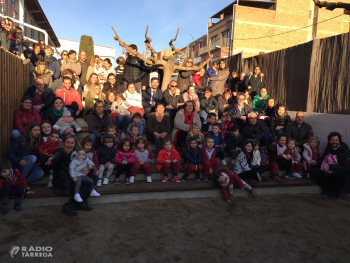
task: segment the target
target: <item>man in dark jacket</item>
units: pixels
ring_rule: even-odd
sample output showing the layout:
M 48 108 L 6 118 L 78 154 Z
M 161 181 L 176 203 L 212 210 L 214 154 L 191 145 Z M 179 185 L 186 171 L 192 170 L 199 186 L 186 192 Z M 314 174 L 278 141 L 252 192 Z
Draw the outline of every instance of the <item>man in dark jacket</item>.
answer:
M 125 80 L 128 84 L 131 83 L 135 84 L 135 90 L 139 93 L 141 93 L 141 83 L 142 79 L 146 76 L 148 72 L 143 61 L 137 57 L 129 53 L 124 66 L 123 78 L 124 82 Z M 136 52 L 137 52 L 137 46 L 131 43 L 130 47 Z
M 180 107 L 184 104 L 183 97 L 182 97 L 180 89 L 177 88 L 177 82 L 175 81 L 171 81 L 167 88 L 163 93 L 163 102 L 165 106 L 165 112 L 171 119 L 175 118 L 176 114 Z
M 345 185 L 348 185 L 350 181 L 349 175 L 350 171 L 350 152 L 348 146 L 342 140 L 342 136 L 337 132 L 331 132 L 328 136 L 328 143 L 323 157 L 315 161 L 315 165 L 320 166 L 326 157 L 330 154 L 336 156 L 337 163 L 326 166 L 321 170 L 319 168 L 311 170 L 310 174 L 310 178 L 315 180 L 322 188 L 322 194 L 329 196 L 329 199 L 334 200 L 338 199 L 339 196 L 343 190 Z M 329 171 L 334 171 L 330 175 Z
M 83 86 L 87 83 L 87 72 L 88 68 L 90 65 L 90 61 L 87 60 L 87 56 L 85 51 L 83 50 L 81 50 L 79 56 L 79 62 L 81 66 L 81 74 L 79 76 L 80 81 L 80 85 Z M 106 75 L 105 77 L 107 77 Z
M 287 125 L 285 130 L 289 138 L 294 138 L 297 142 L 298 151 L 301 152 L 303 151 L 303 145 L 307 142 L 309 138 L 313 136 L 313 132 L 312 127 L 308 124 L 304 122 L 305 118 L 304 113 L 302 112 L 297 112 L 296 115 L 295 121 L 292 122 Z
M 200 109 L 199 113 L 202 118 L 203 123 L 206 120 L 209 113 L 216 113 L 219 107 L 219 105 L 217 99 L 213 96 L 212 95 L 212 90 L 210 87 L 206 87 L 204 90 L 204 95 L 205 96 L 201 95 L 200 100 Z
M 261 146 L 265 146 L 270 144 L 274 141 L 270 134 L 270 130 L 268 126 L 262 121 L 257 119 L 257 114 L 254 112 L 252 112 L 248 114 L 248 121 L 243 128 L 243 137 L 246 139 L 255 139 L 259 141 Z
M 145 118 L 149 118 L 148 117 L 150 113 L 155 111 L 155 105 L 156 103 L 160 103 L 162 102 L 163 94 L 161 90 L 159 88 L 159 83 L 158 78 L 152 78 L 151 81 L 151 87 L 149 87 L 145 90 L 142 91 L 142 105 L 145 111 Z
M 232 120 L 235 119 L 237 120 L 237 123 L 239 127 L 240 131 L 242 131 L 243 127 L 247 120 L 248 114 L 253 111 L 251 109 L 244 101 L 245 101 L 245 95 L 243 94 L 239 94 L 237 98 L 237 103 L 233 102 L 229 107 L 229 108 L 228 112 L 231 117 Z
M 49 107 L 53 105 L 53 101 L 55 96 L 51 89 L 45 85 L 44 80 L 40 77 L 38 77 L 35 82 L 35 85 L 29 87 L 27 91 L 25 92 L 24 96 L 28 96 L 32 98 L 33 104 L 33 108 L 39 111 L 41 117 L 43 118 L 44 113 Z
M 251 98 L 254 98 L 255 95 L 259 94 L 260 90 L 265 87 L 265 77 L 263 73 L 261 73 L 261 70 L 259 66 L 255 66 L 254 69 L 254 73 L 250 72 L 249 77 L 248 75 L 245 81 L 245 85 L 248 89 L 250 93 Z

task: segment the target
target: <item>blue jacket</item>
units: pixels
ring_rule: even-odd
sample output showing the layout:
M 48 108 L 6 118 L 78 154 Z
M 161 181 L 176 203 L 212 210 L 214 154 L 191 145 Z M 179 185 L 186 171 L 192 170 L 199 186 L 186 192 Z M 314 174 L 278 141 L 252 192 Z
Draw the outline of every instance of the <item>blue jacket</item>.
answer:
M 37 155 L 37 148 L 30 149 L 29 147 L 24 147 L 23 144 L 24 140 L 24 136 L 20 136 L 15 140 L 7 151 L 7 157 L 11 162 L 13 166 L 14 169 L 17 169 L 21 171 L 23 167 L 19 165 L 19 163 L 25 156 L 32 155 Z
M 53 81 L 54 81 L 59 78 L 60 78 L 61 71 L 60 70 L 60 66 L 58 61 L 57 58 L 56 58 L 52 56 L 52 58 L 50 62 L 51 63 L 46 62 L 46 66 L 49 70 L 53 71 L 53 77 L 52 75 Z M 46 57 L 45 55 L 44 58 Z
M 145 109 L 145 107 L 150 107 L 151 93 L 152 88 L 150 87 L 146 88 L 148 89 L 142 91 L 142 105 Z M 162 103 L 163 95 L 163 91 L 162 93 L 161 89 L 157 88 L 156 90 L 153 98 L 153 102 L 158 103 Z
M 137 125 L 139 127 L 139 131 L 138 135 L 143 135 L 144 131 L 144 126 L 146 122 L 143 118 L 142 118 L 139 123 L 135 123 L 134 121 L 130 123 L 127 129 L 127 133 L 130 134 L 131 134 L 130 131 L 130 127 L 133 125 Z
M 238 104 L 236 103 L 232 103 L 229 107 L 229 108 L 228 112 L 232 119 L 238 119 L 241 117 L 238 113 L 237 115 L 238 109 Z M 250 112 L 252 112 L 251 108 L 245 103 L 244 104 L 244 109 L 245 115 L 243 115 L 247 117 Z
M 114 136 L 109 134 L 108 134 L 103 137 L 103 146 L 99 149 L 98 149 L 96 154 L 100 165 L 103 164 L 103 165 L 109 162 L 111 163 L 115 163 L 115 157 L 117 149 L 114 147 L 115 143 Z M 108 147 L 104 145 L 104 140 L 107 138 L 112 138 L 113 140 L 113 147 L 109 148 Z
M 225 149 L 226 146 L 226 143 L 224 138 L 223 137 L 222 133 L 220 132 L 218 133 L 219 141 L 218 139 L 218 144 L 214 144 L 217 145 L 223 145 Z M 207 132 L 211 135 L 209 136 L 213 136 L 214 138 L 214 134 L 213 131 L 212 131 Z
M 206 76 L 207 78 L 216 77 L 216 71 L 211 67 L 210 66 L 206 72 Z M 209 86 L 210 87 L 213 85 L 214 81 L 210 81 Z
M 195 165 L 201 164 L 203 160 L 202 151 L 199 147 L 198 144 L 195 149 L 194 149 L 189 146 L 185 145 L 183 149 L 183 151 L 185 163 L 191 163 Z
M 242 148 L 243 146 L 243 135 L 241 134 L 240 133 L 239 138 L 235 138 L 229 131 L 227 134 L 226 132 L 225 142 L 226 140 L 226 149 L 230 150 L 232 149 L 236 149 L 237 147 Z

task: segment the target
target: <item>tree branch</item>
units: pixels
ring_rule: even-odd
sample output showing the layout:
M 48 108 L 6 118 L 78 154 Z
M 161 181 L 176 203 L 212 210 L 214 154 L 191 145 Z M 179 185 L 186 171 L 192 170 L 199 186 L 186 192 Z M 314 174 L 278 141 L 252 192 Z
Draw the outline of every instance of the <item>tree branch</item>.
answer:
M 173 44 L 174 41 L 176 41 L 179 31 L 179 27 L 178 27 L 176 35 L 174 39 L 171 39 L 170 43 L 169 41 L 170 48 L 171 47 L 173 52 L 177 51 L 176 50 L 175 46 Z
M 349 3 L 335 2 L 329 2 L 325 1 L 313 0 L 316 6 L 320 8 L 325 7 L 327 8 L 325 9 L 332 11 L 337 8 L 342 8 L 346 10 L 350 11 L 350 5 Z
M 208 59 L 204 62 L 202 63 L 198 66 L 187 67 L 185 66 L 175 65 L 171 66 L 173 67 L 173 69 L 189 71 L 191 70 L 195 70 L 196 71 L 201 69 L 212 60 L 213 56 L 214 55 L 209 55 Z

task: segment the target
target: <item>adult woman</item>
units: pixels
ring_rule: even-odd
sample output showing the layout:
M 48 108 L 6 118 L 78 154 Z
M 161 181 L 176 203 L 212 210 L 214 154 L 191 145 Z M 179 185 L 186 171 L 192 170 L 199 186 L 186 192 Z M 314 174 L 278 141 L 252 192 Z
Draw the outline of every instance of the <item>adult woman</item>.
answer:
M 44 49 L 44 54 L 45 52 L 44 59 L 45 63 L 46 61 L 46 68 L 52 71 L 53 73 L 53 77 L 52 75 L 53 81 L 61 76 L 60 75 L 60 66 L 58 61 L 57 58 L 52 55 L 53 54 L 53 50 L 51 46 L 47 45 L 46 45 Z
M 116 75 L 115 69 L 112 66 L 112 64 L 109 58 L 105 58 L 107 59 L 104 59 L 103 63 L 104 77 L 108 76 L 112 73 L 112 74 Z M 100 79 L 104 81 L 106 80 L 103 78 Z
M 45 174 L 36 164 L 37 160 L 37 150 L 41 142 L 41 137 L 40 124 L 36 122 L 30 122 L 27 127 L 25 135 L 18 137 L 13 143 L 10 147 L 7 152 L 7 158 L 11 161 L 13 169 L 18 169 L 22 174 L 23 178 L 29 183 L 39 179 Z
M 217 97 L 222 95 L 224 88 L 224 86 L 226 82 L 229 75 L 229 69 L 225 60 L 226 59 L 221 59 L 219 65 L 219 69 L 216 76 L 214 77 L 209 78 L 208 81 L 214 81 L 214 83 L 212 86 L 213 96 Z
M 184 102 L 189 101 L 193 101 L 195 104 L 195 110 L 197 113 L 200 109 L 200 103 L 198 95 L 195 92 L 195 86 L 193 85 L 189 85 L 187 89 L 187 92 L 183 93 L 183 100 Z
M 14 112 L 14 125 L 15 129 L 11 132 L 11 136 L 14 140 L 18 137 L 25 134 L 28 124 L 34 121 L 39 123 L 39 125 L 42 121 L 38 111 L 32 108 L 32 98 L 27 96 L 23 96 L 21 100 L 21 107 Z
M 51 70 L 47 69 L 46 68 L 46 62 L 42 60 L 38 60 L 40 61 L 37 61 L 37 66 L 31 68 L 31 85 L 34 85 L 35 80 L 39 77 L 41 77 L 46 85 L 49 86 L 51 85 L 53 81 L 52 80 L 53 73 Z
M 111 112 L 111 106 L 114 101 L 116 101 L 116 95 L 113 90 L 111 90 L 107 92 L 106 97 L 105 104 L 105 108 L 110 114 Z
M 125 99 L 129 104 L 130 106 L 129 110 L 131 115 L 132 115 L 136 112 L 138 112 L 143 116 L 145 111 L 144 110 L 142 106 L 142 104 L 141 95 L 137 92 L 135 90 L 135 85 L 131 83 L 129 83 L 127 87 L 127 89 L 123 94 L 123 95 Z M 127 114 L 124 118 L 128 116 Z M 131 121 L 131 116 L 130 119 Z
M 73 88 L 78 91 L 78 92 L 80 96 L 81 99 L 82 97 L 82 88 L 80 84 L 79 76 L 75 73 L 77 72 L 73 72 L 72 83 Z
M 212 90 L 210 87 L 206 87 L 204 90 L 204 96 L 201 98 L 200 103 L 200 109 L 199 113 L 202 118 L 202 120 L 203 122 L 207 120 L 207 115 L 210 113 L 216 113 L 217 109 L 218 111 L 219 105 L 217 99 L 213 96 L 212 95 Z
M 277 107 L 275 115 L 271 118 L 270 127 L 271 134 L 276 140 L 276 136 L 281 133 L 284 133 L 287 125 L 292 122 L 292 121 L 288 113 L 285 109 L 286 109 L 285 105 L 280 104 Z
M 43 139 L 44 140 L 48 139 L 50 137 L 52 129 L 52 125 L 49 121 L 45 120 L 43 120 L 40 126 L 41 130 L 41 135 Z
M 77 214 L 76 210 L 81 209 L 85 211 L 91 211 L 92 209 L 88 204 L 88 198 L 93 188 L 93 183 L 86 181 L 82 181 L 79 193 L 83 200 L 84 201 L 79 203 L 74 200 L 74 189 L 75 184 L 70 176 L 69 171 L 69 167 L 71 160 L 71 155 L 76 149 L 79 144 L 78 143 L 73 135 L 68 134 L 64 136 L 62 143 L 59 148 L 55 150 L 52 157 L 51 156 L 45 165 L 52 165 L 53 169 L 53 189 L 57 194 L 66 195 L 71 195 L 71 197 L 67 203 L 63 207 L 62 213 L 66 214 L 70 216 L 76 216 Z M 94 180 L 97 176 L 92 174 L 88 167 L 81 171 Z
M 236 70 L 233 70 L 228 79 L 227 80 L 226 84 L 226 88 L 230 89 L 232 93 L 235 93 L 234 96 L 237 96 L 237 84 L 240 80 L 238 73 Z
M 180 90 L 182 92 L 187 89 L 190 84 L 190 78 L 191 76 L 194 72 L 194 70 L 180 70 L 178 75 L 177 84 L 178 82 L 178 87 Z M 193 62 L 192 58 L 187 58 L 184 62 L 183 67 L 191 67 L 193 66 Z
M 81 73 L 81 66 L 80 62 L 76 59 L 76 52 L 74 50 L 70 50 L 68 54 L 69 55 L 69 59 L 65 60 L 62 64 L 61 69 L 61 71 L 65 69 L 72 69 L 70 70 L 75 71 L 79 76 Z
M 53 125 L 63 116 L 63 112 L 66 107 L 64 105 L 63 99 L 60 97 L 55 97 L 53 103 L 53 105 L 45 112 L 44 117 L 43 119 L 48 121 Z M 67 109 L 71 112 L 71 116 L 75 116 L 73 110 L 69 109 Z M 67 129 L 65 133 L 69 133 L 73 131 L 71 128 L 69 129 Z
M 264 104 L 261 108 L 258 118 L 262 120 L 270 127 L 270 123 L 273 116 L 274 118 L 276 111 L 276 104 L 277 104 L 274 98 L 270 97 L 269 98 L 265 100 Z
M 116 61 L 118 65 L 115 69 L 116 75 L 115 74 L 116 80 L 116 82 L 122 84 L 123 84 L 123 74 L 124 70 L 125 58 L 121 56 L 119 57 L 118 57 Z
M 155 112 L 151 113 L 148 118 L 146 123 L 147 127 L 147 132 L 153 135 L 154 140 L 157 151 L 161 150 L 163 146 L 163 140 L 170 134 L 171 130 L 170 121 L 169 116 L 164 113 L 165 108 L 163 104 L 159 103 L 155 103 Z
M 60 55 L 61 59 L 58 60 L 60 66 L 62 66 L 63 62 L 67 60 L 68 58 L 68 52 L 67 50 L 63 50 Z
M 85 121 L 87 120 L 87 116 L 92 108 L 93 108 L 96 101 L 99 100 L 103 102 L 104 103 L 106 99 L 105 94 L 104 95 L 101 91 L 101 86 L 99 85 L 95 85 L 95 87 L 88 92 L 85 99 L 84 119 Z
M 12 20 L 9 18 L 7 18 L 7 23 L 5 23 L 4 27 L 0 27 L 0 46 L 6 50 L 9 50 L 9 45 L 8 38 L 10 34 L 13 24 Z
M 96 86 L 100 86 L 102 89 L 102 86 L 100 85 L 98 75 L 96 73 L 92 73 L 89 78 L 88 81 L 88 83 L 84 85 L 84 86 L 82 94 L 82 99 L 83 97 L 84 101 L 89 91 L 94 90 Z
M 30 59 L 31 62 L 34 67 L 37 66 L 37 61 L 39 60 L 43 60 L 43 56 L 40 54 L 41 50 L 40 44 L 36 44 L 38 43 L 34 44 L 33 49 L 32 55 Z
M 125 86 L 122 84 L 116 81 L 116 76 L 112 73 L 110 73 L 107 78 L 107 82 L 104 83 L 104 86 L 102 92 L 107 95 L 108 92 L 110 91 L 114 91 L 116 95 L 117 94 L 121 94 L 125 92 Z
M 221 117 L 222 113 L 229 109 L 229 105 L 233 103 L 233 98 L 231 92 L 232 91 L 228 88 L 226 88 L 223 93 L 223 95 L 218 98 L 219 110 L 219 118 Z
M 265 87 L 265 77 L 263 73 L 261 73 L 261 69 L 260 66 L 255 66 L 254 69 L 254 73 L 250 72 L 249 77 L 248 75 L 245 81 L 245 86 L 248 87 L 249 92 L 250 92 L 252 97 L 254 97 L 261 89 Z
M 97 55 L 93 55 L 95 56 L 92 56 L 92 58 L 90 62 L 90 66 L 88 68 L 86 77 L 87 79 L 88 82 L 90 77 L 90 76 L 93 72 L 94 73 L 96 65 L 99 63 L 100 59 L 101 58 Z
M 245 102 L 251 109 L 253 106 L 253 101 L 251 97 L 250 98 L 250 94 L 248 90 L 246 90 L 245 93 Z
M 260 111 L 265 101 L 269 96 L 267 90 L 267 88 L 262 88 L 260 91 L 260 95 L 256 95 L 253 100 L 253 110 L 256 111 Z
M 174 122 L 174 128 L 172 132 L 172 139 L 174 140 L 174 144 L 178 147 L 181 147 L 184 142 L 185 142 L 187 134 L 190 130 L 190 126 L 193 122 L 194 123 L 198 124 L 201 129 L 202 124 L 198 113 L 194 111 L 193 103 L 190 101 L 188 101 L 184 103 L 184 108 L 178 111 L 175 117 Z

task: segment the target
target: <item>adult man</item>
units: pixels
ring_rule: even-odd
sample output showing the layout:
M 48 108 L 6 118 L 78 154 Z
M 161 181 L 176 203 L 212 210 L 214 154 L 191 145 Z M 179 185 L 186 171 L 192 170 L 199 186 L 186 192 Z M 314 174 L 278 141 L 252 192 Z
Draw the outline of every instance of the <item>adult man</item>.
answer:
M 258 120 L 256 112 L 252 112 L 248 114 L 248 121 L 243 128 L 243 134 L 244 138 L 251 139 L 255 139 L 259 141 L 261 146 L 266 146 L 270 144 L 274 141 L 270 134 L 270 128 L 263 121 L 259 120 Z
M 285 130 L 289 138 L 293 138 L 297 141 L 297 145 L 296 145 L 299 152 L 303 152 L 303 145 L 308 142 L 307 141 L 309 138 L 313 136 L 313 132 L 312 127 L 308 124 L 304 122 L 305 118 L 304 113 L 302 112 L 297 112 L 296 115 L 295 121 L 292 122 L 287 125 Z
M 180 89 L 177 88 L 178 86 L 176 81 L 171 81 L 167 88 L 163 93 L 163 104 L 166 105 L 165 110 L 165 114 L 166 114 L 171 118 L 175 118 L 176 114 L 180 107 L 184 104 L 183 97 L 182 97 Z
M 348 146 L 342 140 L 342 136 L 337 132 L 331 132 L 328 136 L 328 143 L 325 151 L 324 156 L 316 161 L 313 161 L 312 165 L 320 166 L 327 156 L 329 154 L 336 156 L 336 161 L 333 165 L 328 162 L 329 165 L 324 166 L 322 170 L 318 168 L 311 170 L 310 174 L 310 178 L 315 180 L 322 188 L 322 193 L 320 194 L 328 195 L 330 200 L 335 200 L 339 198 L 339 196 L 343 190 L 346 183 L 346 180 L 350 171 L 350 152 Z M 330 175 L 330 171 L 333 172 Z
M 41 48 L 40 53 L 40 55 L 44 57 L 45 53 L 44 52 L 45 44 L 43 40 L 39 40 L 38 44 L 40 45 L 40 50 Z
M 83 108 L 82 102 L 79 94 L 78 91 L 71 87 L 71 79 L 68 77 L 63 77 L 63 85 L 60 90 L 59 89 L 56 93 L 56 97 L 61 97 L 63 100 L 65 106 L 73 111 L 76 116 L 79 115 Z
M 80 83 L 82 86 L 86 84 L 87 83 L 87 79 L 86 77 L 88 68 L 90 65 L 90 61 L 87 60 L 86 52 L 83 50 L 81 50 L 79 54 L 79 62 L 81 66 L 81 74 L 79 75 L 80 81 Z
M 240 131 L 242 131 L 244 125 L 247 119 L 249 113 L 252 111 L 250 107 L 244 102 L 246 97 L 245 96 L 244 94 L 240 93 L 239 92 L 237 99 L 237 103 L 232 103 L 229 108 L 229 114 L 231 117 L 231 119 L 236 119 L 239 127 L 240 127 Z
M 155 111 L 154 107 L 156 103 L 161 103 L 163 95 L 162 91 L 157 87 L 159 87 L 159 83 L 158 78 L 155 77 L 151 79 L 151 87 L 149 87 L 145 90 L 142 91 L 142 105 L 145 111 L 145 118 L 149 118 L 148 117 L 150 113 Z
M 255 66 L 254 69 L 254 73 L 251 72 L 245 81 L 245 85 L 248 89 L 251 94 L 250 95 L 252 98 L 259 93 L 260 90 L 265 87 L 265 77 L 263 73 L 261 73 L 261 69 L 260 66 Z
M 62 87 L 63 83 L 63 79 L 64 77 L 68 77 L 72 80 L 73 75 L 73 71 L 69 69 L 64 69 L 66 70 L 61 71 L 61 74 L 60 78 L 57 79 L 48 87 L 52 90 L 55 95 L 57 91 Z
M 39 76 L 36 80 L 34 85 L 28 88 L 29 89 L 25 92 L 24 96 L 28 96 L 32 98 L 33 108 L 39 111 L 39 113 L 43 118 L 43 114 L 49 106 L 50 107 L 53 103 L 53 101 L 55 96 L 51 89 L 45 85 L 44 80 L 40 77 Z

